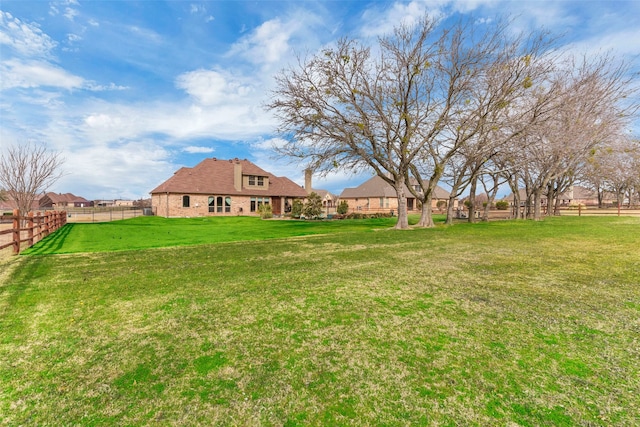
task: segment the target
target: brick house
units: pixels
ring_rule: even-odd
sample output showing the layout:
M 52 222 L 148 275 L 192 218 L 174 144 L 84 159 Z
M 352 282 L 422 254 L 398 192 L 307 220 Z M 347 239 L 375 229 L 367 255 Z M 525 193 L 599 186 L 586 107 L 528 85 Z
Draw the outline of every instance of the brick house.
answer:
M 38 200 L 40 208 L 61 209 L 72 207 L 92 207 L 94 203 L 82 197 L 78 196 L 71 193 L 60 193 L 48 192 Z
M 388 212 L 392 210 L 397 212 L 398 206 L 397 194 L 394 188 L 382 178 L 376 175 L 359 186 L 354 188 L 345 188 L 339 197 L 339 202 L 346 201 L 349 205 L 349 211 L 374 212 Z M 432 200 L 432 206 L 435 210 L 439 201 L 449 202 L 449 193 L 438 185 L 434 192 Z M 419 203 L 411 193 L 408 187 L 405 186 L 405 193 L 407 200 L 407 208 L 408 212 L 421 210 Z M 417 183 L 412 182 L 411 185 L 417 186 Z
M 306 190 L 286 177 L 278 177 L 260 168 L 248 160 L 207 158 L 192 168 L 184 167 L 175 172 L 173 176 L 151 191 L 152 208 L 156 215 L 168 217 L 186 217 L 230 215 L 258 215 L 258 207 L 263 204 L 270 204 L 274 215 L 282 215 L 290 210 L 293 199 L 304 199 L 307 195 Z

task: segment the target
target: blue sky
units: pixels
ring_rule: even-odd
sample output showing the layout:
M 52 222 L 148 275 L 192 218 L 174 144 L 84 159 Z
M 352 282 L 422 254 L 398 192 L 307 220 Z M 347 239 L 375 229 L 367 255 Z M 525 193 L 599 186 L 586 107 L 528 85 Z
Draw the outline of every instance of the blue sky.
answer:
M 543 27 L 563 36 L 563 42 L 579 53 L 595 54 L 608 51 L 625 60 L 637 63 L 640 53 L 640 1 L 561 1 L 439 0 L 404 2 L 376 1 L 95 1 L 68 0 L 60 1 L 0 0 L 0 146 L 38 140 L 63 154 L 65 175 L 50 191 L 73 193 L 90 199 L 141 198 L 183 166 L 193 166 L 207 157 L 244 158 L 277 175 L 285 175 L 302 185 L 304 178 L 299 166 L 276 156 L 271 149 L 277 123 L 262 107 L 273 86 L 273 75 L 294 61 L 296 53 L 312 53 L 343 36 L 371 38 L 391 29 L 396 23 L 414 20 L 425 13 L 445 19 L 467 13 L 480 21 L 508 15 L 514 18 L 513 31 Z M 339 194 L 343 188 L 356 186 L 372 175 L 355 176 L 339 172 L 314 181 L 314 187 L 327 189 Z

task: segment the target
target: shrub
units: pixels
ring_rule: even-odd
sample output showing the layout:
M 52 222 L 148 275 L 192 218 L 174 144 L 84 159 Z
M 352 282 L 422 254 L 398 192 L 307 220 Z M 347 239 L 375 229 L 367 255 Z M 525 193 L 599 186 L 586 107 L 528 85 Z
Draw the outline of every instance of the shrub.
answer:
M 306 217 L 304 218 L 310 218 L 310 219 L 319 217 L 323 213 L 322 201 L 321 197 L 317 193 L 313 192 L 307 197 L 307 203 L 305 203 L 301 213 Z
M 343 218 L 348 219 L 363 219 L 386 218 L 390 218 L 394 216 L 390 213 L 382 212 L 368 214 L 364 213 L 357 212 L 353 212 L 344 216 Z
M 258 208 L 258 212 L 259 212 L 262 219 L 268 219 L 273 217 L 272 208 L 270 204 L 261 204 Z
M 436 206 L 438 210 L 442 211 L 447 208 L 447 201 L 443 200 L 438 200 Z
M 303 208 L 303 204 L 301 200 L 297 199 L 296 199 L 292 201 L 291 216 L 295 218 L 300 218 Z
M 503 200 L 499 201 L 498 200 L 495 204 L 496 209 L 499 210 L 507 210 L 509 206 L 509 204 L 507 201 Z
M 347 214 L 349 207 L 348 203 L 346 200 L 342 200 L 337 207 L 337 213 L 341 215 L 343 215 Z

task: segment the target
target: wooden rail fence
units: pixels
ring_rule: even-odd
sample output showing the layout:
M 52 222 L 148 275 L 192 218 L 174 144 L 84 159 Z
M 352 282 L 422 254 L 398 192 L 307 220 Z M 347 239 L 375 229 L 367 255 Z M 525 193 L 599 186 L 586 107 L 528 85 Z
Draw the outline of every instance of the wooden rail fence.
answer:
M 12 228 L 0 231 L 0 235 L 11 234 L 10 242 L 6 243 L 0 242 L 0 250 L 13 246 L 13 254 L 19 254 L 23 243 L 26 243 L 27 248 L 32 246 L 36 243 L 65 225 L 67 221 L 67 215 L 65 211 L 48 211 L 43 214 L 39 212 L 35 214 L 31 211 L 26 215 L 20 215 L 19 210 L 15 209 L 9 219 L 12 220 Z

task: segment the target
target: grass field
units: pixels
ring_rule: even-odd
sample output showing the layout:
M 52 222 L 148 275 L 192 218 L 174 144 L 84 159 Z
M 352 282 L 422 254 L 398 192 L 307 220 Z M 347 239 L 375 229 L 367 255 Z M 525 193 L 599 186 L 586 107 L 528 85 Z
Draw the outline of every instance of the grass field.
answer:
M 285 426 L 307 425 L 564 426 L 640 426 L 640 218 L 592 218 L 551 218 L 543 222 L 507 221 L 399 231 L 391 230 L 386 222 L 326 222 L 298 228 L 280 221 L 249 221 L 234 242 L 231 228 L 242 224 L 219 220 L 196 227 L 180 220 L 144 225 L 126 221 L 107 230 L 102 224 L 74 226 L 34 247 L 32 254 L 15 257 L 3 265 L 6 277 L 0 286 L 0 425 L 246 425 Z M 118 243 L 134 233 L 153 244 L 192 245 L 125 251 Z M 163 237 L 168 229 L 189 237 L 183 240 Z
M 27 250 L 24 254 L 50 254 L 88 252 L 111 252 L 115 251 L 217 243 L 262 240 L 341 232 L 368 231 L 391 227 L 396 224 L 397 218 L 385 218 L 362 220 L 320 221 L 277 220 L 263 221 L 255 217 L 213 217 L 170 219 L 152 216 L 144 216 L 126 220 L 93 224 L 70 224 L 59 233 Z M 444 217 L 440 216 L 439 220 L 444 222 Z M 413 223 L 417 222 L 417 218 L 413 218 Z

